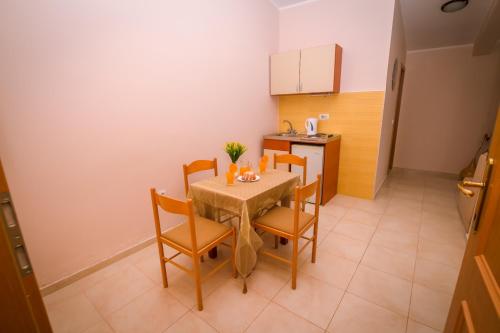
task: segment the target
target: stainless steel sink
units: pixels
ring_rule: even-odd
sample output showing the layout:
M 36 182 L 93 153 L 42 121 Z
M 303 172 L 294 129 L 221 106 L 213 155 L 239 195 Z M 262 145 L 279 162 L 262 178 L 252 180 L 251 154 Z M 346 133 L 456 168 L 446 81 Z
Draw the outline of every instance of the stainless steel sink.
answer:
M 298 135 L 294 133 L 282 132 L 281 133 L 277 133 L 276 136 L 291 137 L 297 137 Z

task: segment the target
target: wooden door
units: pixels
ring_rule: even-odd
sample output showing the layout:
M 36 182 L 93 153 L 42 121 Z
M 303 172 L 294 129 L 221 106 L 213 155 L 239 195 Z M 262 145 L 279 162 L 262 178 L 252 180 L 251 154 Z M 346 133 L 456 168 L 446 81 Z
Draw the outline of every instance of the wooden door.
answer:
M 485 175 L 486 186 L 480 194 L 484 199 L 479 207 L 480 211 L 479 219 L 474 224 L 470 234 L 456 288 L 445 329 L 445 333 L 456 333 L 460 332 L 477 333 L 500 333 L 500 290 L 499 286 L 500 278 L 500 108 L 497 116 L 496 125 L 489 153 L 491 164 L 489 175 Z
M 390 155 L 388 173 L 393 167 L 394 157 L 397 138 L 397 134 L 399 122 L 400 113 L 402 97 L 403 90 L 404 84 L 405 71 L 405 67 L 401 66 L 399 81 L 398 88 L 398 92 L 396 106 L 395 114 L 393 122 L 393 129 Z
M 300 57 L 300 51 L 298 50 L 283 53 L 275 54 L 270 57 L 270 85 L 271 95 L 297 94 L 299 91 L 299 79 Z
M 335 45 L 327 45 L 311 48 L 303 49 L 301 50 L 300 73 L 300 85 L 299 87 L 300 93 L 308 93 L 333 92 L 335 60 Z
M 32 333 L 37 332 L 41 333 L 52 332 L 39 289 L 26 252 L 9 193 L 5 176 L 0 161 L 0 277 L 0 332 Z

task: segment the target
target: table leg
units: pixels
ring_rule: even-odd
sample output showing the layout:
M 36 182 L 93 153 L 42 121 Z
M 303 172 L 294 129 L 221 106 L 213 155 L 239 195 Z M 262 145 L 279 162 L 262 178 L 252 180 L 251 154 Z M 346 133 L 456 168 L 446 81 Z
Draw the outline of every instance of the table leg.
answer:
M 208 254 L 209 258 L 213 259 L 217 258 L 217 247 L 216 247 L 212 248 L 212 249 L 208 251 Z

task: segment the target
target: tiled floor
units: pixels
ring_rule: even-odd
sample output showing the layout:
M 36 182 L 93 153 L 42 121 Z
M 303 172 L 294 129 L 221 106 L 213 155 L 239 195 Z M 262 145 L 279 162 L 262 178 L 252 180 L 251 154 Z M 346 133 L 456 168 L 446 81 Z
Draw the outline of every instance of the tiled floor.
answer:
M 241 293 L 241 279 L 232 279 L 229 268 L 219 272 L 203 284 L 204 311 L 198 312 L 195 308 L 194 286 L 188 276 L 172 266 L 167 266 L 170 288 L 162 289 L 157 253 L 155 244 L 44 298 L 55 332 L 244 332 L 320 332 L 343 333 L 365 332 L 376 333 L 424 333 L 439 332 L 443 329 L 465 245 L 464 233 L 455 205 L 455 181 L 405 170 L 392 173 L 374 202 L 338 195 L 331 203 L 321 208 L 318 257 L 316 265 L 309 262 L 310 249 L 301 255 L 297 290 L 291 290 L 289 269 L 280 263 L 268 258 L 260 258 L 256 270 L 248 280 L 249 292 L 245 295 Z M 290 253 L 290 245 L 276 250 L 282 253 Z M 203 265 L 206 269 L 216 263 L 207 259 Z M 265 242 L 269 248 L 273 242 L 270 236 Z M 219 260 L 229 254 L 222 252 Z

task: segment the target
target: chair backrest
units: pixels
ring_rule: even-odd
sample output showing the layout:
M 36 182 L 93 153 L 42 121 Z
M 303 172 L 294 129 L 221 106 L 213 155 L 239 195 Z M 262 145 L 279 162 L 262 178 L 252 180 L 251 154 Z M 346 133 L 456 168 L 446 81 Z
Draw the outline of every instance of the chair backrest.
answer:
M 277 164 L 286 164 L 300 166 L 303 168 L 302 182 L 304 186 L 307 182 L 306 183 L 307 167 L 307 157 L 303 157 L 303 158 L 296 155 L 290 154 L 274 154 L 274 169 L 278 168 L 277 167 Z
M 155 224 L 156 234 L 158 239 L 160 239 L 162 233 L 161 228 L 158 206 L 162 208 L 165 211 L 174 214 L 187 216 L 188 220 L 193 252 L 197 251 L 197 240 L 194 216 L 194 211 L 192 201 L 191 199 L 187 199 L 187 201 L 181 201 L 168 197 L 164 195 L 158 194 L 155 188 L 150 189 Z
M 188 194 L 189 188 L 189 184 L 188 177 L 189 175 L 197 172 L 209 170 L 214 169 L 214 176 L 218 176 L 217 159 L 215 158 L 212 160 L 198 160 L 194 161 L 187 165 L 185 164 L 183 165 L 184 183 L 186 196 Z
M 314 215 L 317 219 L 319 216 L 320 192 L 321 187 L 320 184 L 321 180 L 321 176 L 319 173 L 317 176 L 317 180 L 307 185 L 301 186 L 297 186 L 295 189 L 294 217 L 294 233 L 298 233 L 299 213 L 300 210 L 305 211 L 305 200 L 311 196 L 316 195 Z

